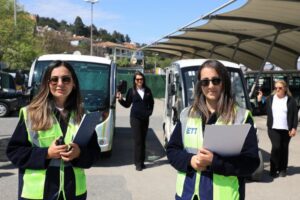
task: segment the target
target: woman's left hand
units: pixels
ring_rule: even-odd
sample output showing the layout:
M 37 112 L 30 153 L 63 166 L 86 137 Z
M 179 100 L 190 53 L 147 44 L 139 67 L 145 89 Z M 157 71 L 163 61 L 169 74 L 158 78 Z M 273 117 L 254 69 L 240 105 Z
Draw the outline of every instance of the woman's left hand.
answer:
M 69 162 L 67 161 L 71 161 L 76 158 L 79 157 L 80 153 L 80 147 L 75 143 L 70 143 L 69 146 L 69 150 L 65 152 L 62 152 L 60 153 L 61 157 L 63 160 Z
M 294 137 L 295 136 L 297 131 L 295 130 L 297 129 L 292 128 L 290 132 L 289 130 L 289 135 L 290 137 Z

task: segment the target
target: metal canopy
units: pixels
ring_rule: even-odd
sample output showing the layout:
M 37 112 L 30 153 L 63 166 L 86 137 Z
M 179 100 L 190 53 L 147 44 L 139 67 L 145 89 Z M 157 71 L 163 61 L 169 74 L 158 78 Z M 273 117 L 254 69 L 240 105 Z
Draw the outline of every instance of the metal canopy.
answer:
M 143 50 L 165 53 L 182 58 L 209 58 L 227 60 L 243 64 L 253 70 L 258 70 L 264 63 L 266 57 L 270 62 L 284 69 L 297 69 L 297 61 L 300 54 L 300 0 L 249 0 L 244 6 L 236 10 L 230 12 L 207 17 L 209 21 L 204 25 L 181 29 L 180 34 L 163 37 L 164 41 L 149 45 Z M 268 50 L 272 49 L 268 58 Z

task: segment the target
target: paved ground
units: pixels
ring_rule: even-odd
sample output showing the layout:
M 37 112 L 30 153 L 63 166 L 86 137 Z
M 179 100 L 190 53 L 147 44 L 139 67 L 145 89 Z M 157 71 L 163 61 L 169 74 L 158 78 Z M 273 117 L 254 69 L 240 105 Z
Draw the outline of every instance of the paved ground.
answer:
M 175 190 L 176 172 L 168 163 L 162 144 L 162 128 L 163 100 L 155 99 L 155 110 L 150 122 L 150 128 L 147 138 L 147 169 L 141 172 L 135 171 L 132 158 L 133 146 L 132 135 L 129 128 L 128 118 L 129 114 L 129 109 L 125 109 L 117 105 L 117 127 L 114 142 L 113 153 L 111 158 L 101 158 L 92 168 L 87 170 L 87 177 L 89 194 L 88 199 L 95 200 L 101 199 L 110 200 L 166 200 L 173 199 Z M 255 118 L 259 132 L 259 145 L 263 153 L 265 170 L 261 182 L 248 182 L 246 188 L 246 199 L 253 200 L 296 200 L 300 199 L 299 191 L 300 173 L 300 139 L 299 134 L 291 140 L 290 149 L 290 158 L 289 163 L 288 176 L 284 178 L 271 179 L 268 175 L 269 163 L 270 142 L 266 132 L 266 128 L 265 124 L 266 120 L 265 116 Z M 0 191 L 0 200 L 11 200 L 16 199 L 17 187 L 17 169 L 8 162 L 4 153 L 7 142 L 17 122 L 16 114 L 14 117 L 0 118 L 0 188 L 6 188 Z

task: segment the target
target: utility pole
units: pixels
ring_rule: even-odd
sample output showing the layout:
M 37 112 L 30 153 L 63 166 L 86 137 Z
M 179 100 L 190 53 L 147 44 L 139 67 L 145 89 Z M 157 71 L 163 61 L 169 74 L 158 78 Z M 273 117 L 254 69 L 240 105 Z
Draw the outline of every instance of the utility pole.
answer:
M 90 55 L 93 55 L 93 5 L 99 1 L 100 0 L 85 0 L 86 2 L 91 3 L 91 26 L 90 30 L 91 28 L 90 33 Z

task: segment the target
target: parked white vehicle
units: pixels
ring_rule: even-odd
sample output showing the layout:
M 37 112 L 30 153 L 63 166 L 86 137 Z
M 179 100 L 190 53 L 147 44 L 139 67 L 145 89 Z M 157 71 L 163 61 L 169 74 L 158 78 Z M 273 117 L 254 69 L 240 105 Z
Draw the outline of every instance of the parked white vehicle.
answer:
M 194 99 L 194 87 L 196 86 L 197 78 L 197 73 L 199 66 L 208 59 L 188 59 L 186 60 L 180 60 L 172 63 L 170 67 L 167 68 L 166 72 L 165 99 L 163 128 L 164 132 L 165 144 L 166 146 L 170 138 L 172 133 L 179 118 L 181 111 L 186 107 L 191 105 Z M 243 74 L 238 64 L 226 61 L 220 61 L 220 62 L 226 66 L 230 76 L 232 84 L 232 88 L 233 94 L 238 104 L 242 107 L 251 110 L 250 101 L 247 93 L 246 86 Z M 253 174 L 252 179 L 257 180 L 261 178 L 263 170 L 263 164 L 261 152 L 260 153 L 261 163 L 257 171 Z
M 59 60 L 66 61 L 71 64 L 75 71 L 79 81 L 81 93 L 83 100 L 84 108 L 86 112 L 97 111 L 101 111 L 103 121 L 95 127 L 98 138 L 98 143 L 101 149 L 101 152 L 106 152 L 107 155 L 110 156 L 115 128 L 115 109 L 116 77 L 116 67 L 110 59 L 100 57 L 80 55 L 62 54 L 52 54 L 50 55 L 44 55 L 37 58 L 33 63 L 30 70 L 28 85 L 31 97 L 36 94 L 40 84 L 42 76 L 49 63 L 55 60 Z

